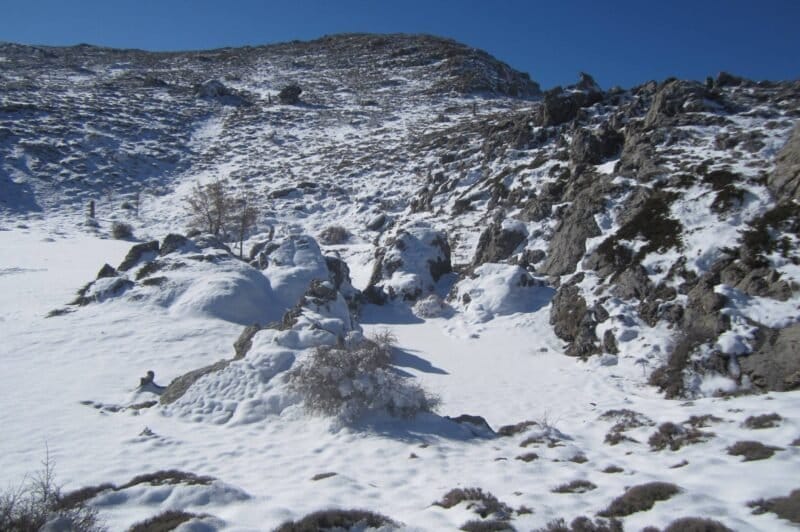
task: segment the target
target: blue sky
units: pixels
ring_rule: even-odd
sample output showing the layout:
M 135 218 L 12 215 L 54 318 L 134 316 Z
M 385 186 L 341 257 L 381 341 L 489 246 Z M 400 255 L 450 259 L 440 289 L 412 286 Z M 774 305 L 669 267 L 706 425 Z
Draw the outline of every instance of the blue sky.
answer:
M 309 0 L 256 1 L 252 0 L 0 0 L 0 40 L 33 44 L 66 45 L 84 43 L 155 50 L 185 50 L 312 39 L 327 34 L 344 32 L 429 33 L 448 37 L 485 50 L 514 67 L 527 72 L 545 88 L 573 83 L 579 71 L 590 72 L 604 88 L 617 84 L 625 87 L 670 77 L 701 79 L 723 70 L 755 79 L 800 79 L 800 0 L 551 0 L 547 2 L 531 0 L 429 0 L 425 1 Z

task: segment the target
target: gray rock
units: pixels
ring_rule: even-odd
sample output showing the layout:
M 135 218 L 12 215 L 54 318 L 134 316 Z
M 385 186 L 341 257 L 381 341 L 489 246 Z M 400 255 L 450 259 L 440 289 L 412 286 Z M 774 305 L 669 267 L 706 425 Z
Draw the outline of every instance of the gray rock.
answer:
M 647 129 L 658 127 L 674 125 L 674 117 L 690 111 L 697 112 L 705 110 L 704 102 L 709 98 L 707 88 L 697 82 L 678 80 L 673 80 L 664 83 L 659 89 L 645 118 L 644 125 Z
M 618 154 L 624 142 L 624 136 L 609 127 L 608 124 L 605 124 L 595 132 L 585 128 L 578 129 L 573 136 L 570 146 L 570 156 L 573 164 L 597 164 L 601 163 L 606 159 Z
M 775 195 L 779 201 L 800 200 L 800 123 L 798 123 L 793 130 L 791 137 L 778 154 L 774 171 L 768 176 L 767 184 L 770 189 Z
M 497 436 L 497 434 L 482 416 L 462 414 L 456 417 L 445 416 L 446 419 L 465 427 L 471 432 L 473 436 L 487 438 L 493 438 Z
M 106 263 L 99 271 L 96 277 L 98 279 L 117 276 L 118 272 L 113 267 Z
M 189 244 L 190 240 L 182 235 L 170 233 L 164 239 L 160 247 L 159 255 L 164 256 L 170 253 L 180 250 Z
M 382 229 L 386 225 L 388 218 L 384 213 L 380 213 L 369 220 L 366 225 L 366 229 L 373 231 L 378 231 Z
M 749 355 L 738 359 L 742 374 L 748 375 L 755 386 L 759 389 L 767 391 L 788 391 L 800 388 L 800 324 L 795 324 L 784 329 L 778 330 L 768 330 L 765 340 L 757 350 Z
M 159 251 L 159 241 L 149 241 L 151 242 L 142 243 L 132 246 L 123 261 L 117 269 L 120 271 L 127 271 L 149 255 L 152 260 Z
M 603 338 L 603 345 L 605 352 L 612 354 L 618 354 L 618 348 L 617 344 L 616 339 L 612 331 L 610 329 L 605 331 Z
M 480 236 L 475 255 L 472 265 L 476 267 L 487 262 L 499 262 L 510 257 L 515 250 L 525 241 L 525 234 L 514 230 L 504 229 L 497 223 L 492 223 Z

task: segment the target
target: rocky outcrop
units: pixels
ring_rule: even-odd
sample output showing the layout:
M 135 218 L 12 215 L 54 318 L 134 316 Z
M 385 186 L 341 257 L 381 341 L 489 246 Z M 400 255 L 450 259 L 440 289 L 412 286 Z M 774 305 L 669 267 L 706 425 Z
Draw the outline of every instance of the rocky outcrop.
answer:
M 608 123 L 604 123 L 600 127 L 593 131 L 586 128 L 579 128 L 574 134 L 570 146 L 570 156 L 571 160 L 574 165 L 586 164 L 598 164 L 618 154 L 624 142 L 624 136 L 610 127 Z
M 589 308 L 577 285 L 583 278 L 583 274 L 578 274 L 561 286 L 553 299 L 550 316 L 550 322 L 557 336 L 568 343 L 566 354 L 570 356 L 586 357 L 599 352 L 598 341 L 595 330 L 598 321 L 594 309 Z
M 789 140 L 781 150 L 777 157 L 775 169 L 768 177 L 767 184 L 779 201 L 800 200 L 800 122 L 795 127 Z
M 474 266 L 478 266 L 487 262 L 499 262 L 509 258 L 516 249 L 525 241 L 526 237 L 525 233 L 517 229 L 511 228 L 503 228 L 501 224 L 493 223 L 481 234 L 472 264 Z
M 141 261 L 148 258 L 153 258 L 159 251 L 159 241 L 151 241 L 145 243 L 137 244 L 132 247 L 126 255 L 122 262 L 117 269 L 120 271 L 126 271 L 130 269 Z
M 762 345 L 753 353 L 738 360 L 742 374 L 747 375 L 752 383 L 757 389 L 765 391 L 788 391 L 800 388 L 800 324 L 795 324 L 784 329 L 768 331 Z
M 452 271 L 450 248 L 446 233 L 423 226 L 410 227 L 401 230 L 376 251 L 375 265 L 365 295 L 369 301 L 379 304 L 391 299 L 398 299 L 412 302 L 432 292 L 435 284 L 443 275 Z

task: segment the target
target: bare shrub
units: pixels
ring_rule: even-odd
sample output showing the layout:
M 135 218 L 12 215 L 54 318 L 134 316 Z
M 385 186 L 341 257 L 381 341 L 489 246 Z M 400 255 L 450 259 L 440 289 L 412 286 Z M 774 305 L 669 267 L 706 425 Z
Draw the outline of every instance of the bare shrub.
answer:
M 37 531 L 48 522 L 56 520 L 74 532 L 97 532 L 106 530 L 98 518 L 97 511 L 82 501 L 67 500 L 62 496 L 61 489 L 55 482 L 54 467 L 48 456 L 43 463 L 42 470 L 29 478 L 19 487 L 10 489 L 0 494 L 0 530 L 9 531 Z
M 127 223 L 116 221 L 112 223 L 111 232 L 111 236 L 115 239 L 121 240 L 133 238 L 133 229 L 131 225 Z
M 304 517 L 297 521 L 287 521 L 276 528 L 274 532 L 315 532 L 321 530 L 344 530 L 389 527 L 399 527 L 397 523 L 383 515 L 368 511 L 360 510 L 329 509 L 315 512 Z
M 622 523 L 615 519 L 606 520 L 602 519 L 595 519 L 594 522 L 589 518 L 583 516 L 575 518 L 568 526 L 563 518 L 549 522 L 544 528 L 540 528 L 535 532 L 623 532 Z
M 776 413 L 766 414 L 756 416 L 751 416 L 746 419 L 743 424 L 743 427 L 751 429 L 764 429 L 777 427 L 783 419 L 780 415 Z
M 584 493 L 595 489 L 598 487 L 593 483 L 586 480 L 575 480 L 558 486 L 551 491 L 554 493 L 559 493 L 563 494 L 568 493 Z
M 205 185 L 196 184 L 186 199 L 187 209 L 194 225 L 216 236 L 224 233 L 225 225 L 233 209 L 233 200 L 227 190 L 227 186 L 224 180 L 218 179 Z
M 664 532 L 733 532 L 730 528 L 717 521 L 705 518 L 691 517 L 684 517 L 671 522 L 664 530 Z
M 624 494 L 614 499 L 606 509 L 597 514 L 602 517 L 623 517 L 641 511 L 645 511 L 650 509 L 654 506 L 655 502 L 667 500 L 681 491 L 675 484 L 663 482 L 651 482 L 629 488 Z
M 728 454 L 735 456 L 743 456 L 745 461 L 754 461 L 767 459 L 773 456 L 776 451 L 784 450 L 778 447 L 768 446 L 756 441 L 739 441 L 728 448 Z
M 403 417 L 412 417 L 418 413 L 432 411 L 438 404 L 438 398 L 428 393 L 418 384 L 394 371 L 390 365 L 391 348 L 394 338 L 390 331 L 379 333 L 373 340 L 365 340 L 355 346 L 328 347 L 322 346 L 315 349 L 308 358 L 296 366 L 289 374 L 289 386 L 302 397 L 306 409 L 311 412 L 338 417 L 345 422 L 352 422 L 367 411 L 384 410 L 393 415 Z
M 649 438 L 648 442 L 652 450 L 662 450 L 668 447 L 670 450 L 675 451 L 686 445 L 699 443 L 714 435 L 700 431 L 694 428 L 687 428 L 671 422 L 667 422 L 660 425 L 657 431 Z
M 501 427 L 497 430 L 497 434 L 502 437 L 507 437 L 512 436 L 525 431 L 532 426 L 536 426 L 539 424 L 537 422 L 528 420 L 512 425 L 506 425 Z
M 136 523 L 129 528 L 128 532 L 168 532 L 174 530 L 180 525 L 192 519 L 205 516 L 186 512 L 179 510 L 168 510 L 159 514 L 144 521 Z
M 476 520 L 472 520 L 465 523 L 459 529 L 466 532 L 490 532 L 511 531 L 515 530 L 507 521 L 493 519 L 485 520 Z
M 319 235 L 320 242 L 326 245 L 337 245 L 346 242 L 350 237 L 350 233 L 342 226 L 335 225 L 326 227 Z
M 537 454 L 533 452 L 528 452 L 530 453 L 525 453 L 516 457 L 515 459 L 518 460 L 525 462 L 530 462 L 535 460 L 539 458 L 538 454 Z
M 601 471 L 604 473 L 611 474 L 613 474 L 620 473 L 624 471 L 624 469 L 618 466 L 614 465 L 610 465 Z
M 504 520 L 510 519 L 513 513 L 513 509 L 508 505 L 500 501 L 492 494 L 488 492 L 484 492 L 481 488 L 455 488 L 446 493 L 441 500 L 433 503 L 446 509 L 451 508 L 463 502 L 467 503 L 466 508 L 475 512 L 483 518 L 491 516 L 497 519 Z
M 749 507 L 754 508 L 753 514 L 762 514 L 768 512 L 775 513 L 779 518 L 788 520 L 794 523 L 800 523 L 800 489 L 795 489 L 787 496 L 755 501 L 748 503 Z

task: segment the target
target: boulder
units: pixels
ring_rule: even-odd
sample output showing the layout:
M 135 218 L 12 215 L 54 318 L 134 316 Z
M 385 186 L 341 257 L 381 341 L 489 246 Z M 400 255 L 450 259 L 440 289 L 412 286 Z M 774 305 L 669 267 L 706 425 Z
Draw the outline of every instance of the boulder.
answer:
M 477 247 L 473 261 L 473 266 L 478 266 L 487 262 L 500 262 L 510 257 L 517 248 L 521 244 L 526 240 L 526 234 L 520 228 L 504 228 L 500 223 L 492 223 L 481 235 Z
M 377 248 L 374 268 L 365 295 L 372 302 L 381 304 L 388 299 L 399 299 L 412 302 L 434 291 L 434 285 L 442 276 L 452 271 L 450 248 L 446 233 L 431 228 L 425 225 L 419 225 L 400 230 L 396 235 L 388 239 L 383 247 Z
M 748 376 L 755 387 L 765 391 L 788 391 L 800 388 L 800 324 L 796 324 L 783 329 L 768 331 L 765 340 L 757 350 L 749 355 L 738 359 L 742 374 Z
M 624 141 L 624 136 L 609 127 L 607 123 L 594 131 L 584 128 L 580 128 L 574 134 L 570 146 L 570 157 L 574 165 L 585 164 L 601 164 L 605 159 L 615 156 L 620 150 Z
M 130 269 L 142 260 L 146 258 L 152 259 L 159 251 L 159 241 L 149 241 L 151 242 L 142 243 L 132 246 L 123 261 L 117 269 L 120 271 L 126 271 Z

